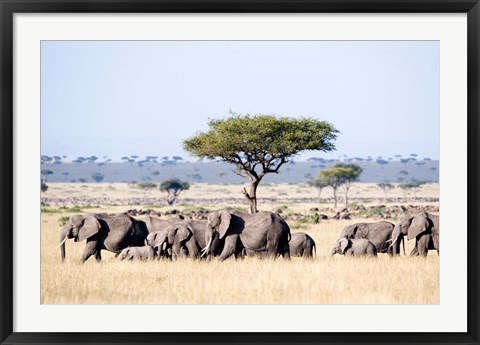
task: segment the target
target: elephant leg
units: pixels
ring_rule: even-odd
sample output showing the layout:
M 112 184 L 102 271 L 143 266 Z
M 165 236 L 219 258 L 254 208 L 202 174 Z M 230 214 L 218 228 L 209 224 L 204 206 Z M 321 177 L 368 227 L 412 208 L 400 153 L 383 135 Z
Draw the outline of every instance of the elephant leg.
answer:
M 185 244 L 188 250 L 189 256 L 191 259 L 195 259 L 199 257 L 200 255 L 200 253 L 197 246 L 194 242 L 194 240 L 190 240 L 185 243 Z
M 82 263 L 86 261 L 89 257 L 96 253 L 97 249 L 97 242 L 95 241 L 87 241 L 85 249 L 82 255 L 81 260 Z
M 235 253 L 236 246 L 237 240 L 237 236 L 233 235 L 234 236 L 227 236 L 225 239 L 224 247 L 219 257 L 219 261 L 223 261 Z
M 268 237 L 267 237 L 266 254 L 265 256 L 269 258 L 274 258 L 278 255 L 276 254 L 281 254 L 283 255 L 284 250 L 283 245 L 280 249 L 280 244 L 278 238 L 274 238 L 268 239 Z
M 101 260 L 101 249 L 97 249 L 95 253 L 95 258 L 97 262 L 100 262 Z
M 423 256 L 427 256 L 428 250 L 428 246 L 429 236 L 424 235 L 417 239 L 417 243 L 418 255 Z
M 291 256 L 290 255 L 290 249 L 287 241 L 282 247 L 281 250 L 281 254 L 284 259 L 289 260 L 290 260 Z

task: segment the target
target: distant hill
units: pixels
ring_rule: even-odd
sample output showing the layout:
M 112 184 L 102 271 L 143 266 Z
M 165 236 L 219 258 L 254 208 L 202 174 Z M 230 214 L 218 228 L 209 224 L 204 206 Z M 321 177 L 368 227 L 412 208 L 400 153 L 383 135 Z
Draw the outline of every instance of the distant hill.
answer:
M 55 163 L 42 163 L 41 170 L 49 170 L 54 173 L 47 176 L 47 182 L 93 182 L 92 173 L 99 173 L 104 175 L 102 182 L 132 182 L 149 181 L 157 183 L 172 176 L 189 182 L 226 183 L 244 183 L 248 181 L 235 173 L 232 165 L 220 162 L 185 162 L 166 164 L 152 162 L 140 164 L 111 162 L 102 164 L 88 163 Z M 363 168 L 363 172 L 360 178 L 360 182 L 370 182 L 374 183 L 387 182 L 396 182 L 413 179 L 430 182 L 438 182 L 439 170 L 439 162 L 434 160 L 412 161 L 404 163 L 397 161 L 384 162 L 380 164 L 375 161 L 354 162 Z M 278 174 L 269 174 L 263 179 L 263 183 L 301 183 L 317 176 L 320 170 L 333 165 L 338 162 L 304 162 L 288 163 L 281 167 Z

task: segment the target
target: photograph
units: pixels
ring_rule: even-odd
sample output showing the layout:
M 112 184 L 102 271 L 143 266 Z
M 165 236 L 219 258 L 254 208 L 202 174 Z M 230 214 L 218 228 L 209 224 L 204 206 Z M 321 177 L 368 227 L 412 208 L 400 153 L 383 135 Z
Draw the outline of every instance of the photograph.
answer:
M 1 195 L 0 344 L 211 344 L 479 344 L 478 319 L 479 235 L 477 230 L 479 133 L 479 1 L 313 1 L 303 2 L 231 0 L 180 2 L 163 1 L 35 1 L 1 0 L 0 90 L 2 146 Z M 440 255 L 440 219 L 443 227 Z
M 440 40 L 41 40 L 40 45 L 40 173 L 38 177 L 40 218 L 40 305 L 440 305 L 440 297 L 440 95 Z

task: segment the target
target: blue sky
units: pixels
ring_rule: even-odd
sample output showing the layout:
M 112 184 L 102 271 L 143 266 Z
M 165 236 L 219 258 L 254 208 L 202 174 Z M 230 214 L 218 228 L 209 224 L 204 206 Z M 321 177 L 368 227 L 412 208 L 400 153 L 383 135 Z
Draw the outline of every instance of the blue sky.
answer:
M 122 156 L 180 156 L 189 159 L 181 144 L 182 140 L 207 129 L 207 119 L 227 117 L 230 109 L 238 113 L 267 113 L 293 117 L 308 116 L 331 122 L 341 132 L 336 142 L 336 151 L 330 153 L 310 152 L 301 155 L 300 160 L 312 157 L 336 158 L 342 155 L 353 157 L 392 157 L 397 154 L 405 156 L 416 153 L 421 157 L 439 158 L 439 43 L 435 41 L 42 41 L 41 50 L 41 153 L 48 155 L 66 155 L 68 160 L 91 155 L 119 160 Z

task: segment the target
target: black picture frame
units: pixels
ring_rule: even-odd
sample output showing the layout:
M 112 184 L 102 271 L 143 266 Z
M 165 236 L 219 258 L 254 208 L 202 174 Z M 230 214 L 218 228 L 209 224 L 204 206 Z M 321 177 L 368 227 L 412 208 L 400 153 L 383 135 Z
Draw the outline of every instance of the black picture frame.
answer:
M 1 259 L 0 272 L 0 339 L 3 344 L 116 344 L 197 344 L 201 343 L 254 344 L 280 343 L 285 344 L 312 344 L 316 343 L 353 344 L 391 343 L 400 344 L 479 344 L 479 244 L 478 228 L 480 214 L 478 204 L 480 192 L 478 180 L 479 172 L 479 89 L 479 26 L 480 5 L 478 0 L 299 0 L 235 0 L 231 1 L 221 0 L 125 0 L 121 1 L 95 0 L 70 1 L 66 0 L 0 0 L 1 36 L 0 48 L 1 70 L 1 105 L 2 113 L 0 119 L 2 161 L 0 189 L 1 200 L 0 255 Z M 13 333 L 13 201 L 14 197 L 12 182 L 14 178 L 13 160 L 13 14 L 18 13 L 111 13 L 117 13 L 270 13 L 463 13 L 467 13 L 468 47 L 468 208 L 468 309 L 466 333 L 328 333 L 229 333 L 226 337 L 224 333 L 113 333 Z

